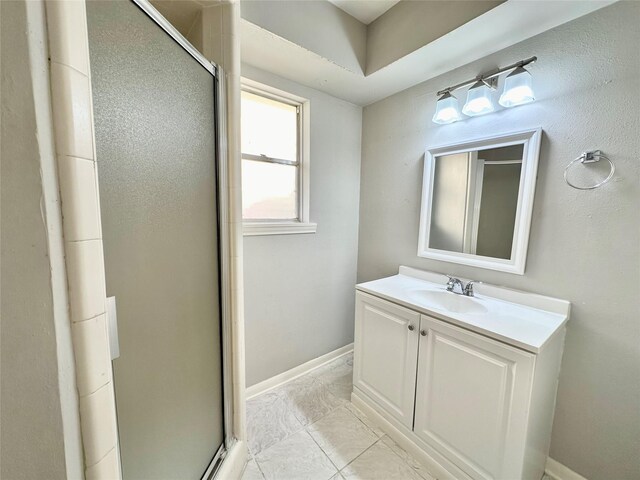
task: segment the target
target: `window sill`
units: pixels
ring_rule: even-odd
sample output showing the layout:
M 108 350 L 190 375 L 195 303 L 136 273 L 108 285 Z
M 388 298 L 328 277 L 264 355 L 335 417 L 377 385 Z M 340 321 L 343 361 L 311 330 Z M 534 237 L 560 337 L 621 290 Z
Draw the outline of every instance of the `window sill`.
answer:
M 255 222 L 251 223 L 243 223 L 243 236 L 274 235 L 299 234 L 305 234 L 316 233 L 317 224 L 315 223 L 291 222 Z

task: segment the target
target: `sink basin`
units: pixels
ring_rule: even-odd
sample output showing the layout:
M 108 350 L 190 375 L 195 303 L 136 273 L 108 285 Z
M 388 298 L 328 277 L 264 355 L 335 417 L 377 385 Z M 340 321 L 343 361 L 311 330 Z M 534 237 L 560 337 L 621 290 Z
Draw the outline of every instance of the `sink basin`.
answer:
M 468 314 L 478 314 L 487 312 L 487 308 L 478 301 L 472 297 L 468 297 L 450 292 L 445 291 L 423 290 L 415 290 L 408 293 L 413 300 L 426 306 L 430 306 L 439 309 L 457 313 Z

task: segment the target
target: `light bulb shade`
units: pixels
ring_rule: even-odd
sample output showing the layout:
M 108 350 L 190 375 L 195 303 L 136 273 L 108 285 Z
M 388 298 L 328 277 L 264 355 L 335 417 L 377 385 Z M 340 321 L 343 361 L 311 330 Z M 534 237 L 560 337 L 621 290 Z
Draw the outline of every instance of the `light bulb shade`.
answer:
M 433 122 L 439 124 L 449 124 L 457 121 L 461 119 L 461 115 L 460 113 L 457 99 L 448 92 L 445 92 L 437 101 L 435 114 L 432 119 Z
M 532 88 L 532 78 L 530 73 L 522 67 L 518 67 L 505 78 L 504 90 L 499 100 L 499 104 L 507 108 L 532 102 L 536 99 Z
M 467 100 L 462 109 L 463 113 L 468 116 L 474 116 L 486 114 L 494 111 L 495 108 L 492 99 L 492 89 L 483 82 L 479 81 L 470 87 L 467 96 Z

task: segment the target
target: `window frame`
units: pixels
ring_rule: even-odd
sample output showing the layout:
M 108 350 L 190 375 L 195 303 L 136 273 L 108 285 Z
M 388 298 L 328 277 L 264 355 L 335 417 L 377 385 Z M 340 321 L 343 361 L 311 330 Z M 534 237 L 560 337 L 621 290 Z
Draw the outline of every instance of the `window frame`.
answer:
M 290 161 L 262 156 L 241 153 L 241 162 L 245 159 L 255 161 L 296 166 L 298 170 L 297 175 L 297 206 L 298 218 L 293 220 L 275 219 L 243 219 L 243 236 L 295 234 L 315 233 L 318 225 L 309 221 L 310 199 L 310 100 L 249 79 L 241 77 L 241 91 L 260 96 L 296 107 L 298 112 L 297 125 L 297 161 L 294 163 Z

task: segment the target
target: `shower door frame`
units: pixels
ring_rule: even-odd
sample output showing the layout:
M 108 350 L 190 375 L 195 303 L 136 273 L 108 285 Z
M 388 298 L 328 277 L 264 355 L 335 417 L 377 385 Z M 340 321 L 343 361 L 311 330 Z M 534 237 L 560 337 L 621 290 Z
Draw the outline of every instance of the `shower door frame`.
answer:
M 130 0 L 139 8 L 194 59 L 212 74 L 214 82 L 215 150 L 217 207 L 219 276 L 218 289 L 220 312 L 221 335 L 222 377 L 223 423 L 223 441 L 202 476 L 202 480 L 208 480 L 214 478 L 226 455 L 236 441 L 235 437 L 231 434 L 233 430 L 232 364 L 231 359 L 232 345 L 230 305 L 231 292 L 230 287 L 230 261 L 228 203 L 226 193 L 228 189 L 226 126 L 226 103 L 224 73 L 220 66 L 208 60 L 170 23 L 146 0 Z
M 54 215 L 58 215 L 63 229 L 57 231 L 65 251 L 50 252 L 63 268 L 62 276 L 66 289 L 54 298 L 66 307 L 60 316 L 65 324 L 61 339 L 68 343 L 75 360 L 70 377 L 74 395 L 66 399 L 66 407 L 72 415 L 64 418 L 67 468 L 72 471 L 76 461 L 87 477 L 96 480 L 118 480 L 122 478 L 112 373 L 106 319 L 106 294 L 99 194 L 98 165 L 95 148 L 91 77 L 85 0 L 58 2 L 34 0 L 42 20 L 34 16 L 35 27 L 43 30 L 47 41 L 41 46 L 48 55 L 47 77 L 51 115 L 50 120 L 54 143 L 51 147 L 56 166 L 55 182 L 59 195 Z M 235 101 L 236 93 L 239 101 L 239 61 L 236 57 L 239 47 L 237 39 L 225 46 L 225 53 L 230 55 L 228 72 L 216 66 L 217 93 L 216 157 L 218 174 L 219 244 L 221 284 L 220 289 L 223 384 L 223 419 L 225 456 L 217 472 L 231 476 L 239 476 L 247 460 L 245 416 L 243 299 L 242 280 L 242 253 L 239 149 L 235 135 L 239 118 L 239 107 Z M 231 1 L 221 1 L 227 27 L 234 33 L 239 21 L 239 7 Z M 135 4 L 156 21 L 165 19 L 146 2 L 138 0 Z M 161 25 L 181 46 L 190 45 L 172 26 Z M 213 461 L 204 474 L 208 478 L 216 474 Z M 85 215 L 78 205 L 93 206 Z M 188 51 L 202 64 L 201 55 Z M 222 452 L 213 459 L 222 460 Z M 228 131 L 235 139 L 227 140 Z M 55 227 L 49 232 L 56 237 Z

